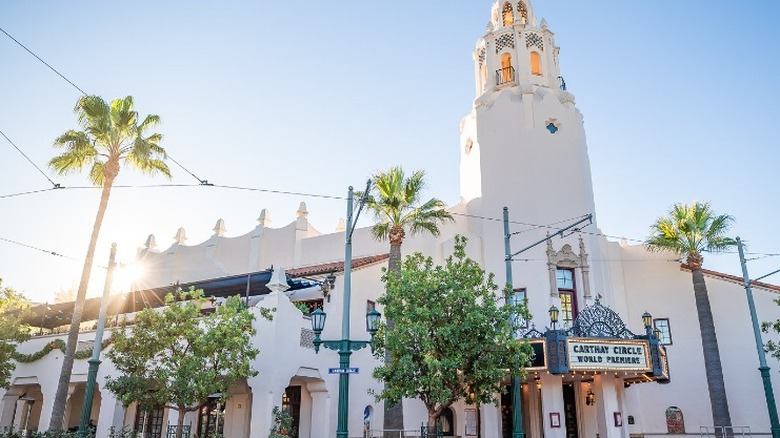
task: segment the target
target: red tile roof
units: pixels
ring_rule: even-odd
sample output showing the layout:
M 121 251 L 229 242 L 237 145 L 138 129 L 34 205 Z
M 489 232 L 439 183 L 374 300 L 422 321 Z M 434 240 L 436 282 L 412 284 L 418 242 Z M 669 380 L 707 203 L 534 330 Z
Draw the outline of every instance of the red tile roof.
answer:
M 321 275 L 338 272 L 343 272 L 344 268 L 344 261 L 336 261 L 338 262 L 333 262 L 292 269 L 286 269 L 285 272 L 288 276 L 295 278 L 299 277 Z M 352 260 L 352 269 L 354 270 L 369 266 L 389 259 L 389 253 L 357 258 Z
M 736 284 L 743 285 L 744 283 L 743 277 L 719 272 L 706 269 L 702 269 L 703 274 L 709 277 L 715 278 Z M 757 281 L 751 282 L 751 286 L 758 287 L 780 293 L 780 286 L 768 283 Z M 684 263 L 680 265 L 681 270 L 688 271 L 692 270 L 688 265 Z

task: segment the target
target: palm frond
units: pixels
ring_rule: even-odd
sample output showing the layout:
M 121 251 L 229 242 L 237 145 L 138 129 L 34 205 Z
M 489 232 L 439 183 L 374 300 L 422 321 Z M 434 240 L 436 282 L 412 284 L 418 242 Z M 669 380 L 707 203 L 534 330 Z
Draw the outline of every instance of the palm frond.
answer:
M 660 218 L 650 227 L 651 235 L 645 242 L 646 248 L 651 251 L 669 251 L 685 257 L 692 254 L 700 254 L 704 251 L 716 252 L 725 250 L 736 245 L 736 241 L 724 235 L 729 231 L 734 219 L 728 215 L 722 215 L 716 216 L 708 203 L 695 201 L 688 205 L 681 203 L 674 204 L 666 216 Z
M 130 164 L 145 173 L 162 173 L 170 178 L 170 169 L 163 161 L 167 156 L 165 151 L 159 144 L 163 137 L 158 133 L 151 133 L 144 138 L 145 131 L 160 123 L 160 118 L 156 115 L 148 115 L 138 124 L 138 113 L 133 109 L 134 104 L 132 96 L 116 99 L 108 103 L 98 96 L 84 96 L 78 100 L 74 108 L 83 131 L 70 130 L 55 139 L 54 146 L 67 149 L 66 153 L 52 159 L 50 165 L 60 174 L 79 170 L 91 164 L 89 179 L 100 186 L 104 183 L 103 164 L 97 160 L 102 156 L 111 162 L 115 160 Z
M 101 161 L 95 161 L 92 166 L 89 173 L 89 179 L 94 185 L 102 187 L 105 181 L 105 177 L 104 168 L 105 163 Z

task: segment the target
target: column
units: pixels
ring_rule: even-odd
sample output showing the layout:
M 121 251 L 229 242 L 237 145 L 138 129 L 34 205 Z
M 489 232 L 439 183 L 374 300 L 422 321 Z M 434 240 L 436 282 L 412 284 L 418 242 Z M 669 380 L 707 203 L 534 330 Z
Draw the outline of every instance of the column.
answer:
M 543 435 L 543 427 L 541 415 L 542 410 L 540 390 L 536 388 L 536 383 L 532 380 L 523 385 L 524 392 L 527 392 L 527 402 L 524 403 L 528 414 L 527 420 L 525 420 L 526 429 L 528 432 L 526 438 L 541 438 Z
M 30 404 L 24 399 L 18 399 L 16 402 L 16 413 L 13 420 L 13 430 L 21 431 L 27 429 L 27 422 L 29 415 Z
M 480 437 L 488 437 L 501 436 L 500 432 L 501 430 L 501 412 L 498 406 L 492 403 L 488 404 L 481 404 L 480 427 Z
M 123 429 L 124 412 L 124 408 L 119 401 L 116 400 L 110 391 L 105 390 L 100 392 L 100 399 L 99 412 L 97 421 L 96 436 L 109 436 L 109 431 L 112 426 L 117 431 Z
M 69 424 L 72 407 L 71 399 L 76 389 L 76 384 L 70 383 L 68 387 L 67 395 L 65 405 L 66 406 L 64 415 L 64 419 L 62 425 L 63 425 L 63 429 L 67 430 L 70 426 Z M 81 405 L 77 409 L 81 410 Z M 83 401 L 83 395 L 81 400 Z
M 330 407 L 331 399 L 323 384 L 322 390 L 311 390 L 310 394 L 312 399 L 311 420 L 311 438 L 328 438 L 328 432 L 331 428 L 330 419 Z
M 564 403 L 562 385 L 562 377 L 558 375 L 553 375 L 548 373 L 540 374 L 541 386 L 542 419 L 545 438 L 566 438 L 566 427 L 564 419 Z M 552 423 L 557 420 L 557 424 Z
M 53 384 L 41 384 L 40 387 L 43 398 L 43 402 L 41 410 L 39 425 L 39 430 L 45 430 L 50 423 L 50 419 L 52 414 L 54 402 L 55 394 L 57 388 L 56 379 Z
M 602 373 L 594 376 L 593 390 L 596 400 L 596 418 L 598 430 L 600 438 L 622 438 L 625 425 L 616 426 L 616 422 L 615 417 L 616 413 L 620 415 L 619 421 L 625 423 L 624 413 L 621 411 L 616 384 L 620 380 L 610 373 Z
M 20 392 L 10 388 L 0 400 L 0 430 L 5 427 L 10 427 L 14 419 L 14 415 L 16 408 L 16 404 L 20 396 Z
M 250 438 L 266 438 L 272 426 L 272 408 L 277 405 L 281 407 L 281 391 L 279 394 L 279 401 L 275 404 L 276 398 L 274 391 L 268 389 L 264 394 L 261 392 L 255 392 L 256 388 L 250 382 L 253 392 L 253 397 L 250 432 Z

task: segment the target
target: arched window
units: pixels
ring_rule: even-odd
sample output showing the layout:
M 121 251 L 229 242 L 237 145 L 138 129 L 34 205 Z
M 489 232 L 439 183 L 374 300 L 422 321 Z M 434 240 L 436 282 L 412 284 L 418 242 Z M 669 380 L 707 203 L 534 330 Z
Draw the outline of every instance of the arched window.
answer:
M 501 56 L 501 69 L 499 72 L 499 85 L 515 81 L 514 80 L 514 70 L 512 66 L 512 59 L 511 54 L 507 53 L 503 53 Z
M 513 9 L 511 4 L 507 2 L 504 5 L 502 9 L 502 16 L 503 26 L 509 26 L 513 25 L 514 21 Z
M 527 8 L 526 8 L 525 4 L 521 1 L 517 3 L 517 10 L 519 14 L 521 23 L 523 24 L 527 24 L 528 18 Z
M 540 76 L 542 75 L 541 58 L 539 52 L 532 51 L 530 54 L 531 71 L 532 75 Z

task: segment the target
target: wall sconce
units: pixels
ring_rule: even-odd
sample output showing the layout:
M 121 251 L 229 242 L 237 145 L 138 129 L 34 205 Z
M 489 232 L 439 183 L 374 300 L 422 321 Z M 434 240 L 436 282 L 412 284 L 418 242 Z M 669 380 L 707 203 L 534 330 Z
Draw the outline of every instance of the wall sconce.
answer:
M 539 378 L 535 378 L 535 385 L 537 390 L 540 390 L 541 388 L 541 382 Z
M 588 392 L 585 398 L 585 402 L 587 406 L 591 406 L 595 404 L 595 395 L 590 388 L 589 388 Z

